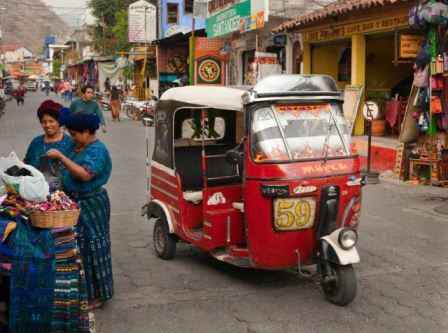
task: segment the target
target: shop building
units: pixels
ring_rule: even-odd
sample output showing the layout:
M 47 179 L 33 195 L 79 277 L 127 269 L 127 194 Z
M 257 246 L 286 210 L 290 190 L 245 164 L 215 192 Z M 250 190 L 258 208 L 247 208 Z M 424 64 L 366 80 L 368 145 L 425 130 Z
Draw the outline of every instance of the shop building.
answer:
M 192 41 L 195 36 L 200 37 L 205 37 L 205 19 L 193 18 L 193 0 L 161 0 L 159 3 L 159 32 L 157 44 L 157 64 L 159 75 L 159 84 L 158 91 L 160 95 L 169 88 L 177 86 L 180 84 L 187 84 L 191 82 L 191 78 L 193 66 L 189 64 L 194 61 L 192 56 L 194 53 Z
M 374 140 L 373 155 L 373 164 L 379 172 L 386 169 L 394 170 L 399 179 L 436 184 L 448 184 L 448 156 L 447 145 L 448 113 L 446 88 L 448 83 L 444 77 L 448 70 L 448 59 L 446 47 L 446 25 L 440 24 L 448 21 L 448 6 L 440 2 L 428 2 L 417 8 L 415 1 L 342 0 L 283 24 L 273 30 L 275 34 L 300 35 L 299 49 L 294 52 L 300 55 L 300 72 L 306 74 L 328 74 L 335 78 L 340 89 L 346 92 L 346 104 L 349 104 L 347 97 L 354 88 L 360 88 L 360 110 L 364 105 L 363 101 L 374 101 L 379 107 L 379 118 L 373 121 L 372 131 L 374 135 L 387 137 Z M 353 107 L 356 118 L 353 134 L 364 135 L 365 125 L 360 111 Z M 417 73 L 429 71 L 424 83 L 416 80 Z M 422 68 L 414 72 L 414 65 L 421 68 L 422 56 L 427 59 Z M 355 139 L 364 150 L 366 141 Z M 414 22 L 412 29 L 409 22 Z
M 413 1 L 400 1 L 388 0 L 382 1 L 364 0 L 338 1 L 314 12 L 299 17 L 295 20 L 287 22 L 274 29 L 274 33 L 300 34 L 301 42 L 294 45 L 297 49 L 293 54 L 300 54 L 301 63 L 300 72 L 306 74 L 327 74 L 332 76 L 337 82 L 341 90 L 348 86 L 356 86 L 363 87 L 365 99 L 370 99 L 378 100 L 382 106 L 386 100 L 394 98 L 397 92 L 401 98 L 407 98 L 411 87 L 413 71 L 412 67 L 415 55 L 400 57 L 400 39 L 414 37 L 418 40 L 420 34 L 410 30 L 409 22 L 409 12 L 414 3 Z M 354 128 L 354 135 L 364 135 L 364 122 L 359 115 Z M 389 134 L 397 134 L 401 125 L 395 124 L 389 130 Z M 410 89 L 401 88 L 407 82 Z

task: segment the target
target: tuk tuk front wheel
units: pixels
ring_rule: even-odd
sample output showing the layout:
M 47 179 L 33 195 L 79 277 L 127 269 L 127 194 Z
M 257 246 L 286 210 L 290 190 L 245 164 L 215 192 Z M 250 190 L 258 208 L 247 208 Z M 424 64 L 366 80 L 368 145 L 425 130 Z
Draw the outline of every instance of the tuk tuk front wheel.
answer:
M 351 303 L 355 299 L 357 292 L 357 280 L 356 276 L 355 271 L 352 265 L 344 266 L 331 264 L 331 268 L 333 275 L 333 277 L 329 279 L 324 279 L 321 283 L 323 290 L 327 300 L 332 303 L 339 306 L 345 306 Z
M 154 249 L 158 257 L 164 260 L 169 260 L 174 258 L 176 251 L 176 240 L 169 232 L 168 224 L 164 218 L 158 218 L 154 225 L 153 236 Z

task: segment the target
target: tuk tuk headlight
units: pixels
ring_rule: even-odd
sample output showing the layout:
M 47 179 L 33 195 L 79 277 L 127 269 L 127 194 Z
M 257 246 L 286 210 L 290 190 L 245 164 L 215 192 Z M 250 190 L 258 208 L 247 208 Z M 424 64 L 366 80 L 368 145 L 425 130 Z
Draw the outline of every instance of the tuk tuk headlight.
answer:
M 357 243 L 358 239 L 358 235 L 356 231 L 353 229 L 344 229 L 340 232 L 338 241 L 341 247 L 345 250 L 349 250 L 353 248 Z

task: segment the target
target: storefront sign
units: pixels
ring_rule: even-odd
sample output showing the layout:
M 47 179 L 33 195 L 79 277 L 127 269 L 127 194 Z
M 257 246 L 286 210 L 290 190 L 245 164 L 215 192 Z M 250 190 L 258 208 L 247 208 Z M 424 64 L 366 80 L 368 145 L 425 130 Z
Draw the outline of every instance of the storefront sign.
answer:
M 198 61 L 197 71 L 198 77 L 197 84 L 221 84 L 222 69 L 220 61 L 216 59 L 212 58 L 206 58 Z
M 149 43 L 157 39 L 156 32 L 157 34 L 157 10 L 155 6 L 143 0 L 141 0 L 134 3 L 129 6 L 128 15 L 129 26 L 128 29 L 128 38 L 130 43 Z
M 404 16 L 389 17 L 350 24 L 344 24 L 321 28 L 310 31 L 303 31 L 304 42 L 320 42 L 351 37 L 352 35 L 357 34 L 376 32 L 398 28 L 408 27 L 408 15 Z
M 207 37 L 212 38 L 224 35 L 232 32 L 241 30 L 241 26 L 244 25 L 246 18 L 250 16 L 250 0 L 245 0 L 231 7 L 208 18 L 206 22 Z
M 423 42 L 423 37 L 418 35 L 406 35 L 402 34 L 404 35 L 400 35 L 400 46 L 399 57 L 402 59 L 415 59 L 417 56 L 421 48 L 422 40 Z
M 263 28 L 268 19 L 269 13 L 269 1 L 265 0 L 240 0 L 239 2 L 235 1 L 213 1 L 209 3 L 209 7 L 210 15 L 206 22 L 207 37 L 212 38 L 238 31 L 242 33 L 252 30 Z

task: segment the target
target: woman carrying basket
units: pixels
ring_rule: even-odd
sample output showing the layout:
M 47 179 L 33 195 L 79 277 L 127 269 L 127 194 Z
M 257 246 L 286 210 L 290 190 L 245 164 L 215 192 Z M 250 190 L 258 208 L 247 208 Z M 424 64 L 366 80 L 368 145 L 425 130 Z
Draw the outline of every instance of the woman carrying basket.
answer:
M 74 140 L 73 148 L 67 155 L 56 149 L 49 150 L 47 154 L 50 158 L 59 160 L 65 167 L 62 173 L 62 182 L 64 191 L 77 201 L 81 209 L 80 219 L 77 227 L 80 250 L 86 274 L 89 304 L 91 309 L 101 307 L 104 302 L 112 298 L 113 294 L 113 281 L 111 255 L 110 226 L 110 203 L 107 191 L 103 187 L 108 181 L 111 175 L 112 165 L 109 153 L 105 145 L 97 139 L 96 133 L 100 125 L 100 119 L 94 114 L 80 112 L 70 114 L 67 118 L 65 125 Z

